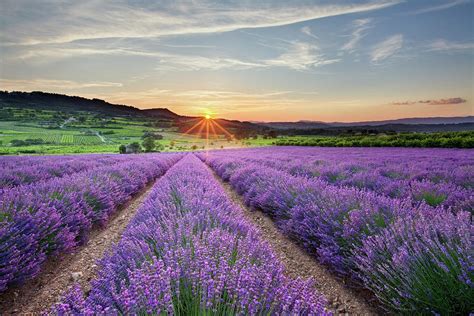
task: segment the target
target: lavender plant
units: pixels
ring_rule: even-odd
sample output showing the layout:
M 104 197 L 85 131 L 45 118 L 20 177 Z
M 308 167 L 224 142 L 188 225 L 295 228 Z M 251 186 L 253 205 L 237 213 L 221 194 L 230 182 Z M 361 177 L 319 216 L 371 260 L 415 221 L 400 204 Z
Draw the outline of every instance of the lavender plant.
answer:
M 105 166 L 59 178 L 50 179 L 33 184 L 23 185 L 3 190 L 0 194 L 0 293 L 12 284 L 20 283 L 33 277 L 39 273 L 42 264 L 49 256 L 63 252 L 67 252 L 86 242 L 88 233 L 93 225 L 105 225 L 109 217 L 117 208 L 128 200 L 151 180 L 163 174 L 180 157 L 175 155 L 169 155 L 157 156 L 138 156 L 131 159 L 127 162 Z
M 282 314 L 293 315 L 325 315 L 325 299 L 315 292 L 311 281 L 294 280 L 284 276 L 283 267 L 267 244 L 262 242 L 257 231 L 244 218 L 241 210 L 232 203 L 205 165 L 192 155 L 188 155 L 169 170 L 165 176 L 156 183 L 151 194 L 127 228 L 115 250 L 101 261 L 98 278 L 92 282 L 92 288 L 86 297 L 78 288 L 72 289 L 62 302 L 53 308 L 52 314 L 117 314 L 244 315 Z
M 326 264 L 338 274 L 349 275 L 371 289 L 386 307 L 398 313 L 423 313 L 459 314 L 472 312 L 473 282 L 472 234 L 473 228 L 471 215 L 473 210 L 472 171 L 472 150 L 383 149 L 323 148 L 263 148 L 265 149 L 234 150 L 227 153 L 213 152 L 207 155 L 200 155 L 221 177 L 229 182 L 251 207 L 259 209 L 272 216 L 280 228 L 299 242 L 322 263 Z

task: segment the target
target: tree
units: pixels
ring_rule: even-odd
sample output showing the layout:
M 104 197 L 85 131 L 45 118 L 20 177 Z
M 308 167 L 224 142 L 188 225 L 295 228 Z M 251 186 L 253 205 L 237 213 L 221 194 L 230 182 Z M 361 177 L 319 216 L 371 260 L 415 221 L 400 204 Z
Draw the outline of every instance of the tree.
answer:
M 278 135 L 276 131 L 273 130 L 268 132 L 268 137 L 271 138 L 277 138 Z
M 150 137 L 156 140 L 161 140 L 163 139 L 163 135 L 155 133 L 156 132 L 148 131 L 144 131 L 144 133 L 142 137 L 142 139 L 146 139 L 144 138 Z
M 137 142 L 133 142 L 135 143 L 132 143 L 128 145 L 127 146 L 127 153 L 139 153 L 141 151 L 141 147 L 139 143 Z
M 122 145 L 119 146 L 119 153 L 122 154 L 126 154 L 126 146 L 122 144 Z
M 146 137 L 143 142 L 142 144 L 145 149 L 146 152 L 152 152 L 155 148 L 155 142 L 153 138 L 151 137 Z
M 156 143 L 155 146 L 155 151 L 159 152 L 163 151 L 165 147 L 164 146 L 164 145 L 160 143 Z

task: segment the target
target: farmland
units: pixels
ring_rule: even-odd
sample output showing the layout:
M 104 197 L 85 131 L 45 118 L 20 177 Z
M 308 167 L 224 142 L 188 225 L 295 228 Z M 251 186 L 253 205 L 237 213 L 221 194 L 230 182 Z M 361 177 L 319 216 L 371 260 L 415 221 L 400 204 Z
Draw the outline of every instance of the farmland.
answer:
M 140 117 L 127 118 L 118 116 L 99 116 L 95 113 L 87 112 L 81 112 L 67 113 L 48 110 L 38 110 L 30 108 L 6 108 L 2 109 L 3 113 L 0 117 L 0 155 L 25 154 L 68 154 L 91 153 L 118 153 L 119 146 L 137 142 L 141 143 L 145 133 L 154 133 L 163 137 L 155 141 L 163 147 L 162 151 L 188 151 L 207 148 L 212 149 L 261 146 L 270 145 L 274 140 L 260 137 L 241 140 L 228 140 L 222 135 L 214 135 L 208 140 L 198 135 L 187 134 L 180 132 L 176 126 L 170 126 L 169 121 L 154 127 L 156 120 Z
M 472 213 L 474 209 L 474 155 L 471 149 L 336 148 L 286 147 L 264 147 L 187 153 L 172 153 L 129 155 L 90 154 L 86 155 L 0 157 L 1 248 L 0 253 L 0 309 L 10 311 L 93 314 L 107 313 L 138 314 L 162 313 L 187 314 L 309 314 L 320 315 L 345 312 L 360 314 L 376 314 L 382 311 L 398 314 L 467 314 L 473 310 Z M 117 245 L 109 244 L 100 254 L 89 248 L 106 241 L 96 242 L 97 232 L 116 231 L 117 214 L 129 214 L 121 230 L 116 232 Z M 68 265 L 55 268 L 48 264 L 59 258 L 72 263 L 77 253 L 85 252 L 93 255 L 85 266 L 71 278 Z M 146 190 L 146 195 L 133 211 L 127 205 Z M 297 267 L 299 261 L 311 266 L 313 273 Z M 54 290 L 61 297 L 60 301 L 47 293 Z M 45 273 L 56 273 L 58 278 L 50 280 Z

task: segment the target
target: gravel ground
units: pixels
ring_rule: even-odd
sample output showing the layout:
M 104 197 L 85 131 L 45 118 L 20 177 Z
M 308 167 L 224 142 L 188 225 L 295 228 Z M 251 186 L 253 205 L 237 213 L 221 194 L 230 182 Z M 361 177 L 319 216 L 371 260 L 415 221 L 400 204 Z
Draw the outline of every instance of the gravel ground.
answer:
M 270 218 L 260 211 L 250 209 L 243 203 L 243 198 L 236 193 L 228 183 L 224 182 L 214 173 L 215 177 L 222 185 L 232 200 L 242 208 L 246 217 L 261 231 L 263 237 L 272 247 L 278 257 L 285 266 L 287 275 L 295 278 L 298 277 L 306 279 L 312 277 L 316 282 L 315 289 L 327 297 L 331 310 L 336 315 L 380 315 L 384 313 L 377 305 L 373 296 L 365 290 L 351 286 L 346 281 L 335 276 L 331 273 L 313 257 L 295 243 L 281 232 Z
M 112 216 L 106 227 L 92 231 L 88 243 L 77 249 L 74 253 L 61 255 L 46 262 L 39 276 L 32 280 L 27 281 L 24 285 L 11 288 L 0 296 L 0 315 L 25 314 L 36 315 L 48 309 L 61 298 L 65 291 L 77 282 L 86 291 L 90 289 L 90 282 L 95 276 L 97 269 L 96 261 L 103 257 L 104 253 L 120 240 L 121 234 L 138 209 L 150 192 L 153 184 L 152 182 Z

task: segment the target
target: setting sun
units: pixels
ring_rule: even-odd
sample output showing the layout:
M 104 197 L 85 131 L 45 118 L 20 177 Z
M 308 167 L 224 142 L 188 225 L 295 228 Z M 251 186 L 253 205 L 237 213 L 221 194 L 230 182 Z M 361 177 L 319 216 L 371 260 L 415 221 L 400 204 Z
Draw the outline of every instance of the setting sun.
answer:
M 205 117 L 205 119 L 209 120 L 210 118 L 211 120 L 211 115 L 210 114 L 206 114 Z

